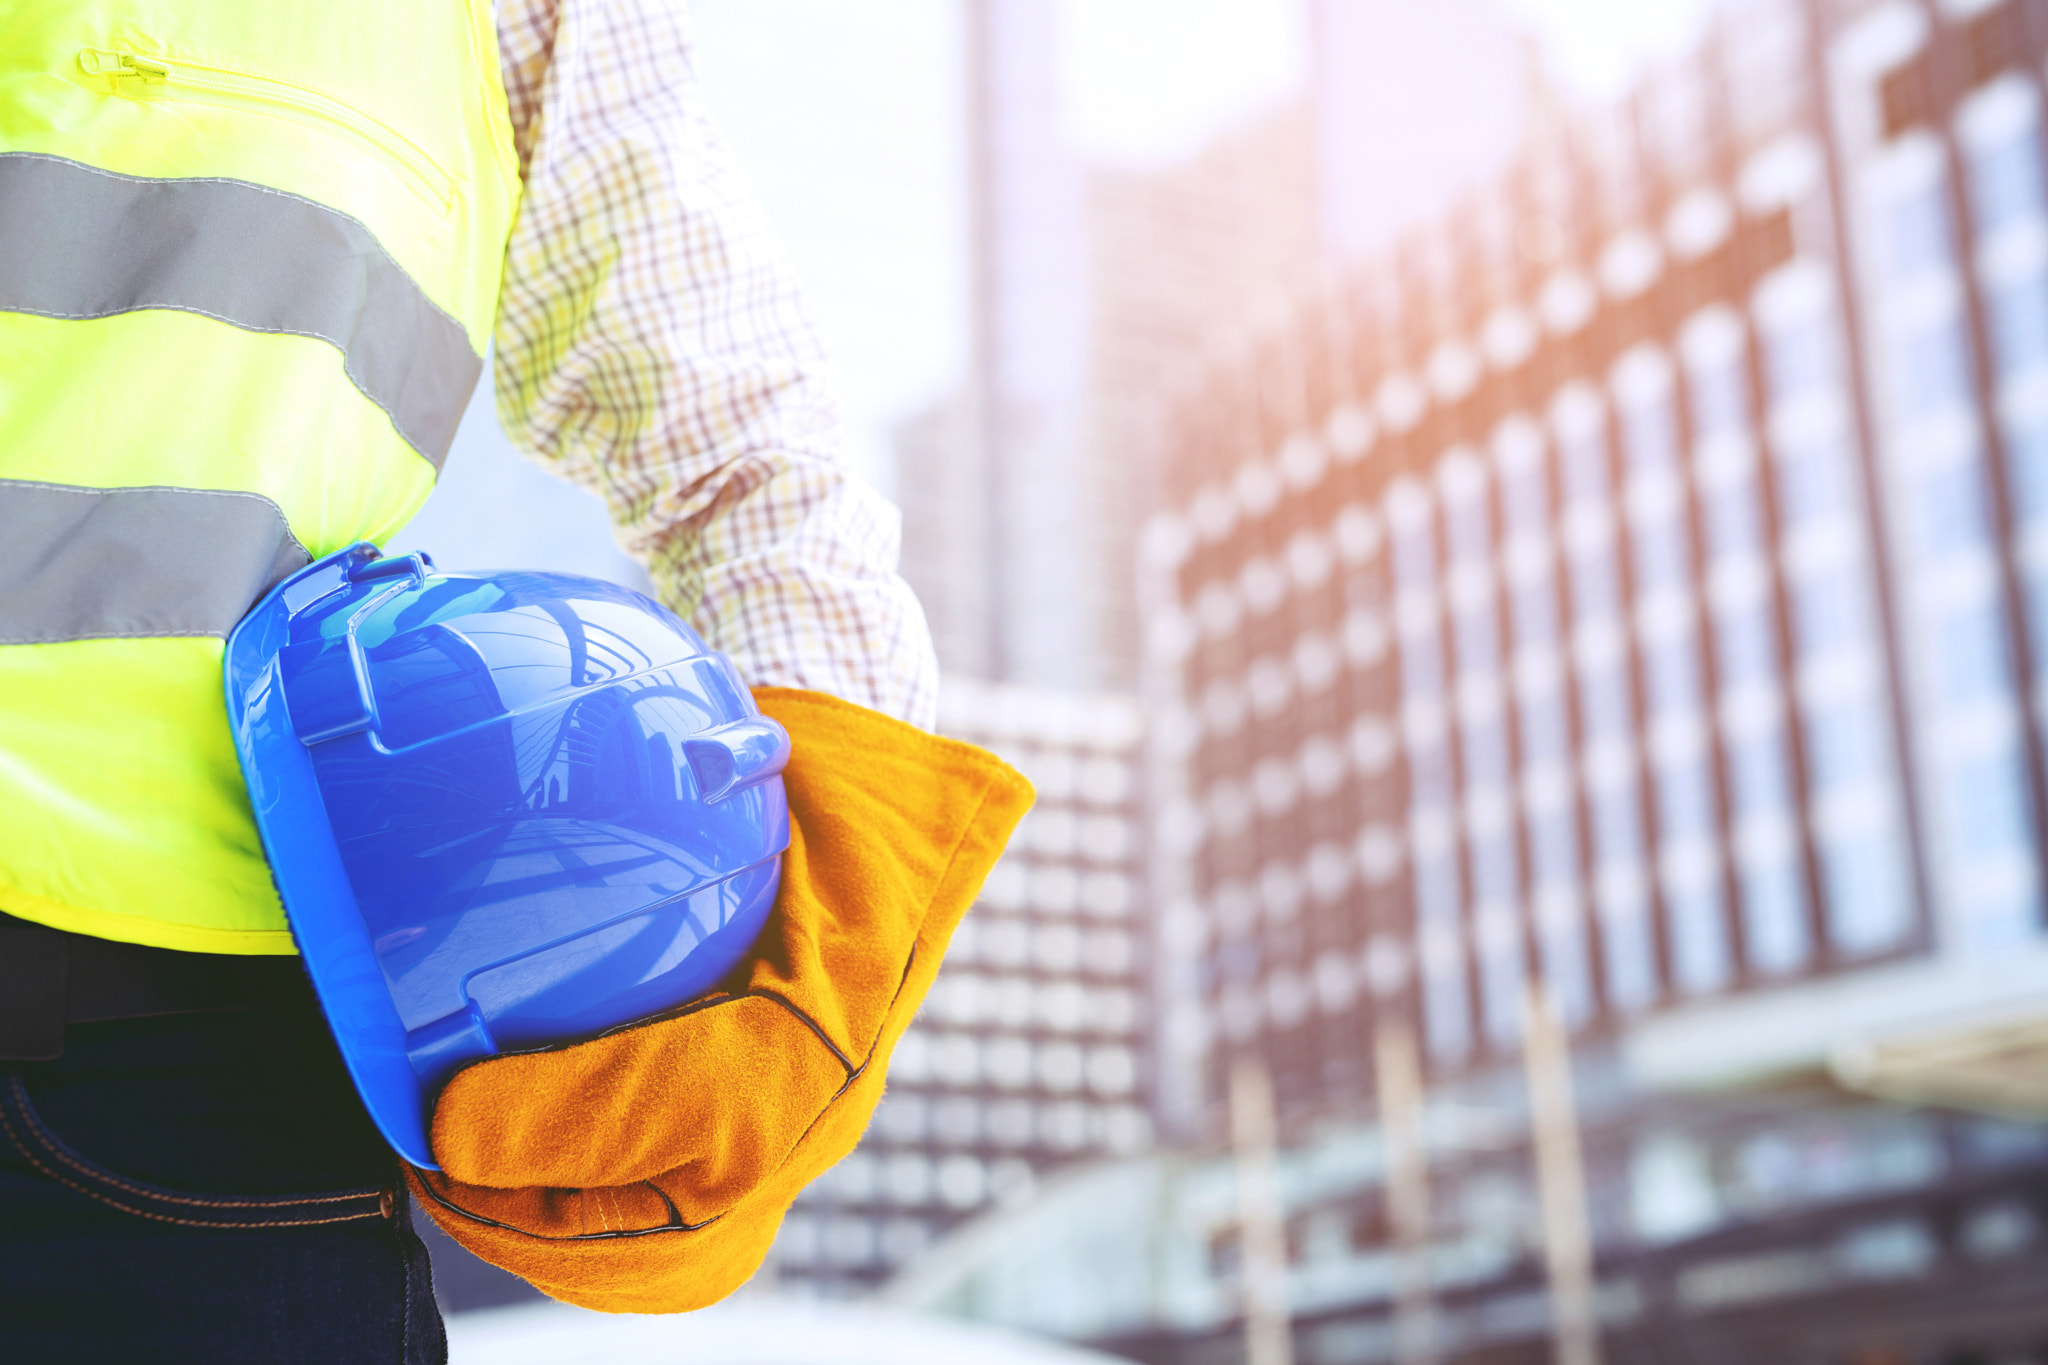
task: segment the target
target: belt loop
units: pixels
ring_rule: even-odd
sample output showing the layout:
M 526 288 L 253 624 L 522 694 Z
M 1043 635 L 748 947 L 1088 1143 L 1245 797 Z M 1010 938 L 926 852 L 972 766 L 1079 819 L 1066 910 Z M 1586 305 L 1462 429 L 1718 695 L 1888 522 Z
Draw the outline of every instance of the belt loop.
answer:
M 59 1058 L 64 1051 L 69 953 L 64 937 L 55 931 L 24 924 L 0 924 L 0 1061 L 44 1061 Z

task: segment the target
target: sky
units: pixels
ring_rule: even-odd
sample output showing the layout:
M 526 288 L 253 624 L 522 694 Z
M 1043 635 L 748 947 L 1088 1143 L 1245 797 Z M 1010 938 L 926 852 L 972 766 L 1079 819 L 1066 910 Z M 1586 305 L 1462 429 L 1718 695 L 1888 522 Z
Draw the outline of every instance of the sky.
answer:
M 958 65 L 963 45 L 955 0 L 694 0 L 703 99 L 733 144 L 739 163 L 796 263 L 815 313 L 838 361 L 851 464 L 887 492 L 889 427 L 957 384 L 966 343 L 966 264 L 963 211 L 965 152 L 958 113 L 964 102 Z
M 1550 59 L 1568 87 L 1587 97 L 1611 97 L 1622 92 L 1645 61 L 1670 58 L 1684 52 L 1699 35 L 1711 10 L 1709 0 L 1504 0 L 1505 8 L 1528 25 L 1543 40 Z
M 700 71 L 707 105 L 720 120 L 803 274 L 823 328 L 840 361 L 851 463 L 889 492 L 889 428 L 958 384 L 966 345 L 966 258 L 961 201 L 965 152 L 959 133 L 961 34 L 954 0 L 694 0 Z M 1225 129 L 1301 91 L 1308 59 L 1304 7 L 1295 0 L 1044 0 L 1059 7 L 1062 121 L 1075 148 L 1092 161 L 1155 166 L 1187 157 Z M 1539 35 L 1567 86 L 1591 99 L 1618 93 L 1642 59 L 1680 51 L 1696 33 L 1709 0 L 1500 0 Z
M 1224 129 L 1296 94 L 1305 80 L 1307 39 L 1302 6 L 1287 0 L 1056 0 L 1060 33 L 1064 125 L 1073 145 L 1091 159 L 1127 165 L 1164 164 L 1190 156 Z
M 959 0 L 693 0 L 704 103 L 724 128 L 743 170 L 784 240 L 838 363 L 848 462 L 859 476 L 890 493 L 892 426 L 953 391 L 962 380 L 967 339 Z M 1079 154 L 1104 164 L 1159 165 L 1185 157 L 1234 124 L 1301 91 L 1307 64 L 1307 36 L 1298 0 L 1042 0 L 1059 7 L 1062 124 Z M 473 405 L 437 497 L 409 533 L 408 547 L 430 536 L 452 564 L 515 563 L 620 574 L 623 561 L 604 539 L 605 517 L 597 502 L 525 467 L 495 430 L 487 394 Z M 1590 99 L 1618 93 L 1642 59 L 1680 51 L 1696 32 L 1710 0 L 1498 0 L 1537 35 L 1569 88 Z M 1358 0 L 1377 5 L 1421 4 L 1429 0 Z
M 1299 91 L 1306 66 L 1305 6 L 1290 0 L 1057 0 L 1063 34 L 1067 126 L 1076 144 L 1095 158 L 1129 164 L 1151 164 L 1183 158 L 1228 126 Z M 1570 90 L 1591 100 L 1619 94 L 1644 60 L 1677 55 L 1694 40 L 1709 9 L 1709 0 L 1500 0 L 1502 8 L 1539 37 L 1555 70 Z M 1367 0 L 1388 6 L 1428 0 Z
M 802 273 L 824 332 L 839 359 L 850 463 L 872 482 L 890 492 L 889 431 L 894 424 L 958 384 L 966 345 L 966 257 L 961 202 L 965 153 L 959 129 L 961 36 L 955 0 L 694 0 L 699 72 L 707 105 L 719 119 Z M 1075 148 L 1092 161 L 1155 166 L 1187 157 L 1223 130 L 1301 91 L 1307 63 L 1304 7 L 1295 0 L 1044 0 L 1059 7 L 1062 121 Z M 1708 0 L 1501 0 L 1542 37 L 1559 72 L 1575 90 L 1596 97 L 1618 92 L 1642 57 L 1679 51 L 1695 32 Z

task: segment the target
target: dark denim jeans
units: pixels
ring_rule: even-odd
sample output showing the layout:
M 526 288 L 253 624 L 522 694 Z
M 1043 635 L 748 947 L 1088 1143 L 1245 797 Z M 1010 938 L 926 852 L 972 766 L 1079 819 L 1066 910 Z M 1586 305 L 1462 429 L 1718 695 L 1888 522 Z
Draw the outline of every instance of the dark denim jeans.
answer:
M 308 1011 L 173 1016 L 71 1026 L 64 1056 L 52 1062 L 0 1064 L 0 1360 L 25 1362 L 231 1362 L 441 1365 L 447 1352 L 424 1247 L 414 1231 L 395 1159 L 365 1116 L 319 1014 Z

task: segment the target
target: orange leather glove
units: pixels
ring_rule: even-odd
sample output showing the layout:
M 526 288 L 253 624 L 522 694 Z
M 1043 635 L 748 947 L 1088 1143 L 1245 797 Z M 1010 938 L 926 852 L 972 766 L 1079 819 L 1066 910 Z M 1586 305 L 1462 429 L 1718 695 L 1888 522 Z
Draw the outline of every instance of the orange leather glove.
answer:
M 882 1093 L 889 1055 L 930 987 L 949 939 L 1033 798 L 1029 783 L 995 756 L 821 694 L 767 687 L 754 692 L 761 709 L 789 729 L 794 754 L 784 776 L 793 826 L 776 905 L 748 964 L 721 989 L 658 1021 L 558 1050 L 492 1058 L 457 1072 L 436 1101 L 431 1142 L 443 1172 L 408 1171 L 419 1203 L 460 1244 L 559 1300 L 611 1312 L 677 1312 L 710 1305 L 735 1290 L 760 1266 L 795 1195 L 856 1146 Z

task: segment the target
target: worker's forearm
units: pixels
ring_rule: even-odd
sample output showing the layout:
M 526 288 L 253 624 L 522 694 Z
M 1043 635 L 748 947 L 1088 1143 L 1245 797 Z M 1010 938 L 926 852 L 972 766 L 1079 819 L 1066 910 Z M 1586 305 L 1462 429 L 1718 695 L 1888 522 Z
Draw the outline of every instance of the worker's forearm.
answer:
M 509 248 L 495 348 L 500 419 L 516 444 L 605 497 L 626 547 L 649 567 L 663 596 L 755 683 L 817 689 L 927 727 L 933 719 L 936 669 L 922 611 L 897 573 L 897 514 L 844 468 L 829 364 L 782 249 L 731 167 L 727 149 L 697 99 L 688 31 L 677 7 L 643 0 L 509 0 L 498 13 L 503 64 L 526 189 Z

